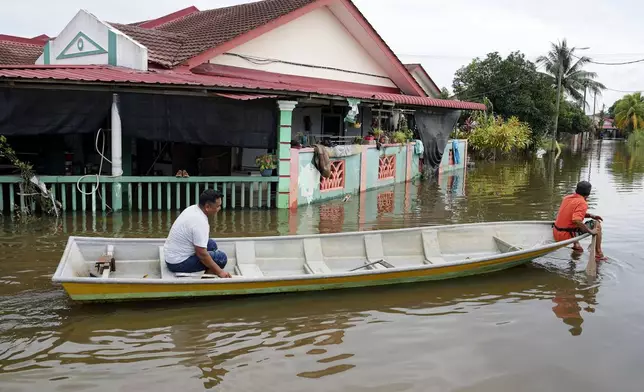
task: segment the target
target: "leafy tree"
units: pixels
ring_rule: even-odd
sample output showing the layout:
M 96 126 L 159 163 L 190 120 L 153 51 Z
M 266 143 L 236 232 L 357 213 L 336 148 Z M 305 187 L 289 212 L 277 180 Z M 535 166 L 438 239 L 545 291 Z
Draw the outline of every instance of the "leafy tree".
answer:
M 449 90 L 445 87 L 443 87 L 440 92 L 439 98 L 442 99 L 450 99 L 451 94 L 450 94 Z
M 640 92 L 627 95 L 615 103 L 615 125 L 621 129 L 630 131 L 642 128 L 644 127 L 644 98 Z
M 453 84 L 453 88 L 458 99 L 480 102 L 489 101 L 489 107 L 497 114 L 505 118 L 516 117 L 521 121 L 529 124 L 535 138 L 545 134 L 551 125 L 555 112 L 555 93 L 551 86 L 551 82 L 549 77 L 537 71 L 535 64 L 527 60 L 521 52 L 515 52 L 503 59 L 497 52 L 488 54 L 484 59 L 475 58 L 471 63 L 457 71 Z
M 591 131 L 593 124 L 591 120 L 577 105 L 567 101 L 563 101 L 561 104 L 559 117 L 558 128 L 559 133 L 563 132 L 573 134 L 584 132 Z
M 615 109 L 618 101 L 615 101 L 609 108 L 607 113 L 608 117 L 613 118 L 614 120 L 615 116 Z

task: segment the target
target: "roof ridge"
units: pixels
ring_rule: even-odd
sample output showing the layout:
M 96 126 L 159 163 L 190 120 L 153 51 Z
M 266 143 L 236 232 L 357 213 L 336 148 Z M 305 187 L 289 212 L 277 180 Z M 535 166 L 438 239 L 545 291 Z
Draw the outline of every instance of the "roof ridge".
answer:
M 158 18 L 145 21 L 139 23 L 135 26 L 147 29 L 156 29 L 168 23 L 185 18 L 195 13 L 201 12 L 196 6 L 192 5 L 193 6 L 188 7 L 160 17 Z M 161 22 L 162 20 L 168 18 L 169 20 Z
M 4 34 L 0 34 L 0 41 L 33 46 L 42 47 L 47 43 L 41 38 L 29 38 Z

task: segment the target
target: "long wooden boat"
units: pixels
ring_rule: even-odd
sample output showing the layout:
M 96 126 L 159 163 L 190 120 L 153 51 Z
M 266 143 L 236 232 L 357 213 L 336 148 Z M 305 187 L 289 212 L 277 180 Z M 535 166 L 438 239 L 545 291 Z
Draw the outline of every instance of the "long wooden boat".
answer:
M 568 241 L 555 243 L 552 238 L 551 222 L 522 221 L 449 225 L 389 230 L 313 235 L 231 238 L 217 239 L 218 247 L 228 254 L 228 263 L 225 269 L 233 275 L 233 279 L 222 279 L 201 274 L 174 274 L 167 269 L 163 254 L 164 239 L 147 239 L 70 237 L 52 281 L 62 285 L 72 299 L 80 301 L 103 301 L 201 296 L 221 296 L 338 289 L 439 280 L 495 272 L 523 264 L 587 237 L 587 234 Z

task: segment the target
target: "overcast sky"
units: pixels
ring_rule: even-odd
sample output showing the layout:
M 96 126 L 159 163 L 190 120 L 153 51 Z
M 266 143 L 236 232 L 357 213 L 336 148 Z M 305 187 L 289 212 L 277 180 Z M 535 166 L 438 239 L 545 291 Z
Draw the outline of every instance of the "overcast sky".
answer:
M 644 11 L 644 2 L 636 0 L 550 0 L 528 1 L 502 0 L 353 0 L 404 63 L 420 62 L 439 86 L 451 88 L 454 72 L 473 58 L 496 50 L 504 55 L 516 50 L 524 52 L 531 60 L 548 51 L 551 41 L 566 38 L 572 46 L 591 48 L 583 52 L 597 61 L 610 62 L 627 61 L 644 58 L 644 24 L 640 21 Z M 125 23 L 155 18 L 191 5 L 203 10 L 247 2 L 242 0 L 67 0 L 56 2 L 42 0 L 23 0 L 7 3 L 0 14 L 0 33 L 22 36 L 57 35 L 81 7 L 103 20 Z M 598 73 L 600 81 L 613 90 L 633 90 L 644 89 L 644 63 L 625 66 L 605 66 L 593 65 L 587 68 Z M 623 92 L 605 91 L 603 97 L 598 97 L 598 112 L 603 102 L 608 106 L 621 97 Z

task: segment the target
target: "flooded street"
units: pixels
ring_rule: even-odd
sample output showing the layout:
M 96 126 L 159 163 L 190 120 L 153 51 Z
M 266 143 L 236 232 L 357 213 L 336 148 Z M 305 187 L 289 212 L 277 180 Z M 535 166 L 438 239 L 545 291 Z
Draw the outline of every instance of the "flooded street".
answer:
M 206 299 L 98 305 L 75 305 L 51 279 L 69 236 L 165 237 L 177 213 L 125 213 L 112 216 L 68 215 L 60 220 L 19 225 L 5 218 L 0 229 L 0 391 L 201 391 L 205 389 L 228 391 L 584 391 L 641 391 L 644 380 L 644 257 L 639 243 L 644 235 L 644 162 L 629 155 L 623 142 L 604 141 L 596 143 L 588 152 L 563 155 L 552 174 L 547 161 L 478 163 L 466 173 L 456 173 L 431 182 L 417 182 L 355 195 L 347 202 L 338 201 L 287 211 L 223 211 L 213 222 L 213 236 L 259 236 L 384 229 L 425 225 L 490 221 L 553 219 L 563 195 L 572 191 L 579 180 L 591 180 L 594 189 L 589 199 L 590 211 L 604 217 L 604 253 L 612 258 L 599 266 L 599 279 L 590 282 L 584 273 L 587 251 L 575 265 L 567 248 L 525 266 L 486 276 L 422 284 L 316 293 L 278 295 L 226 300 Z

